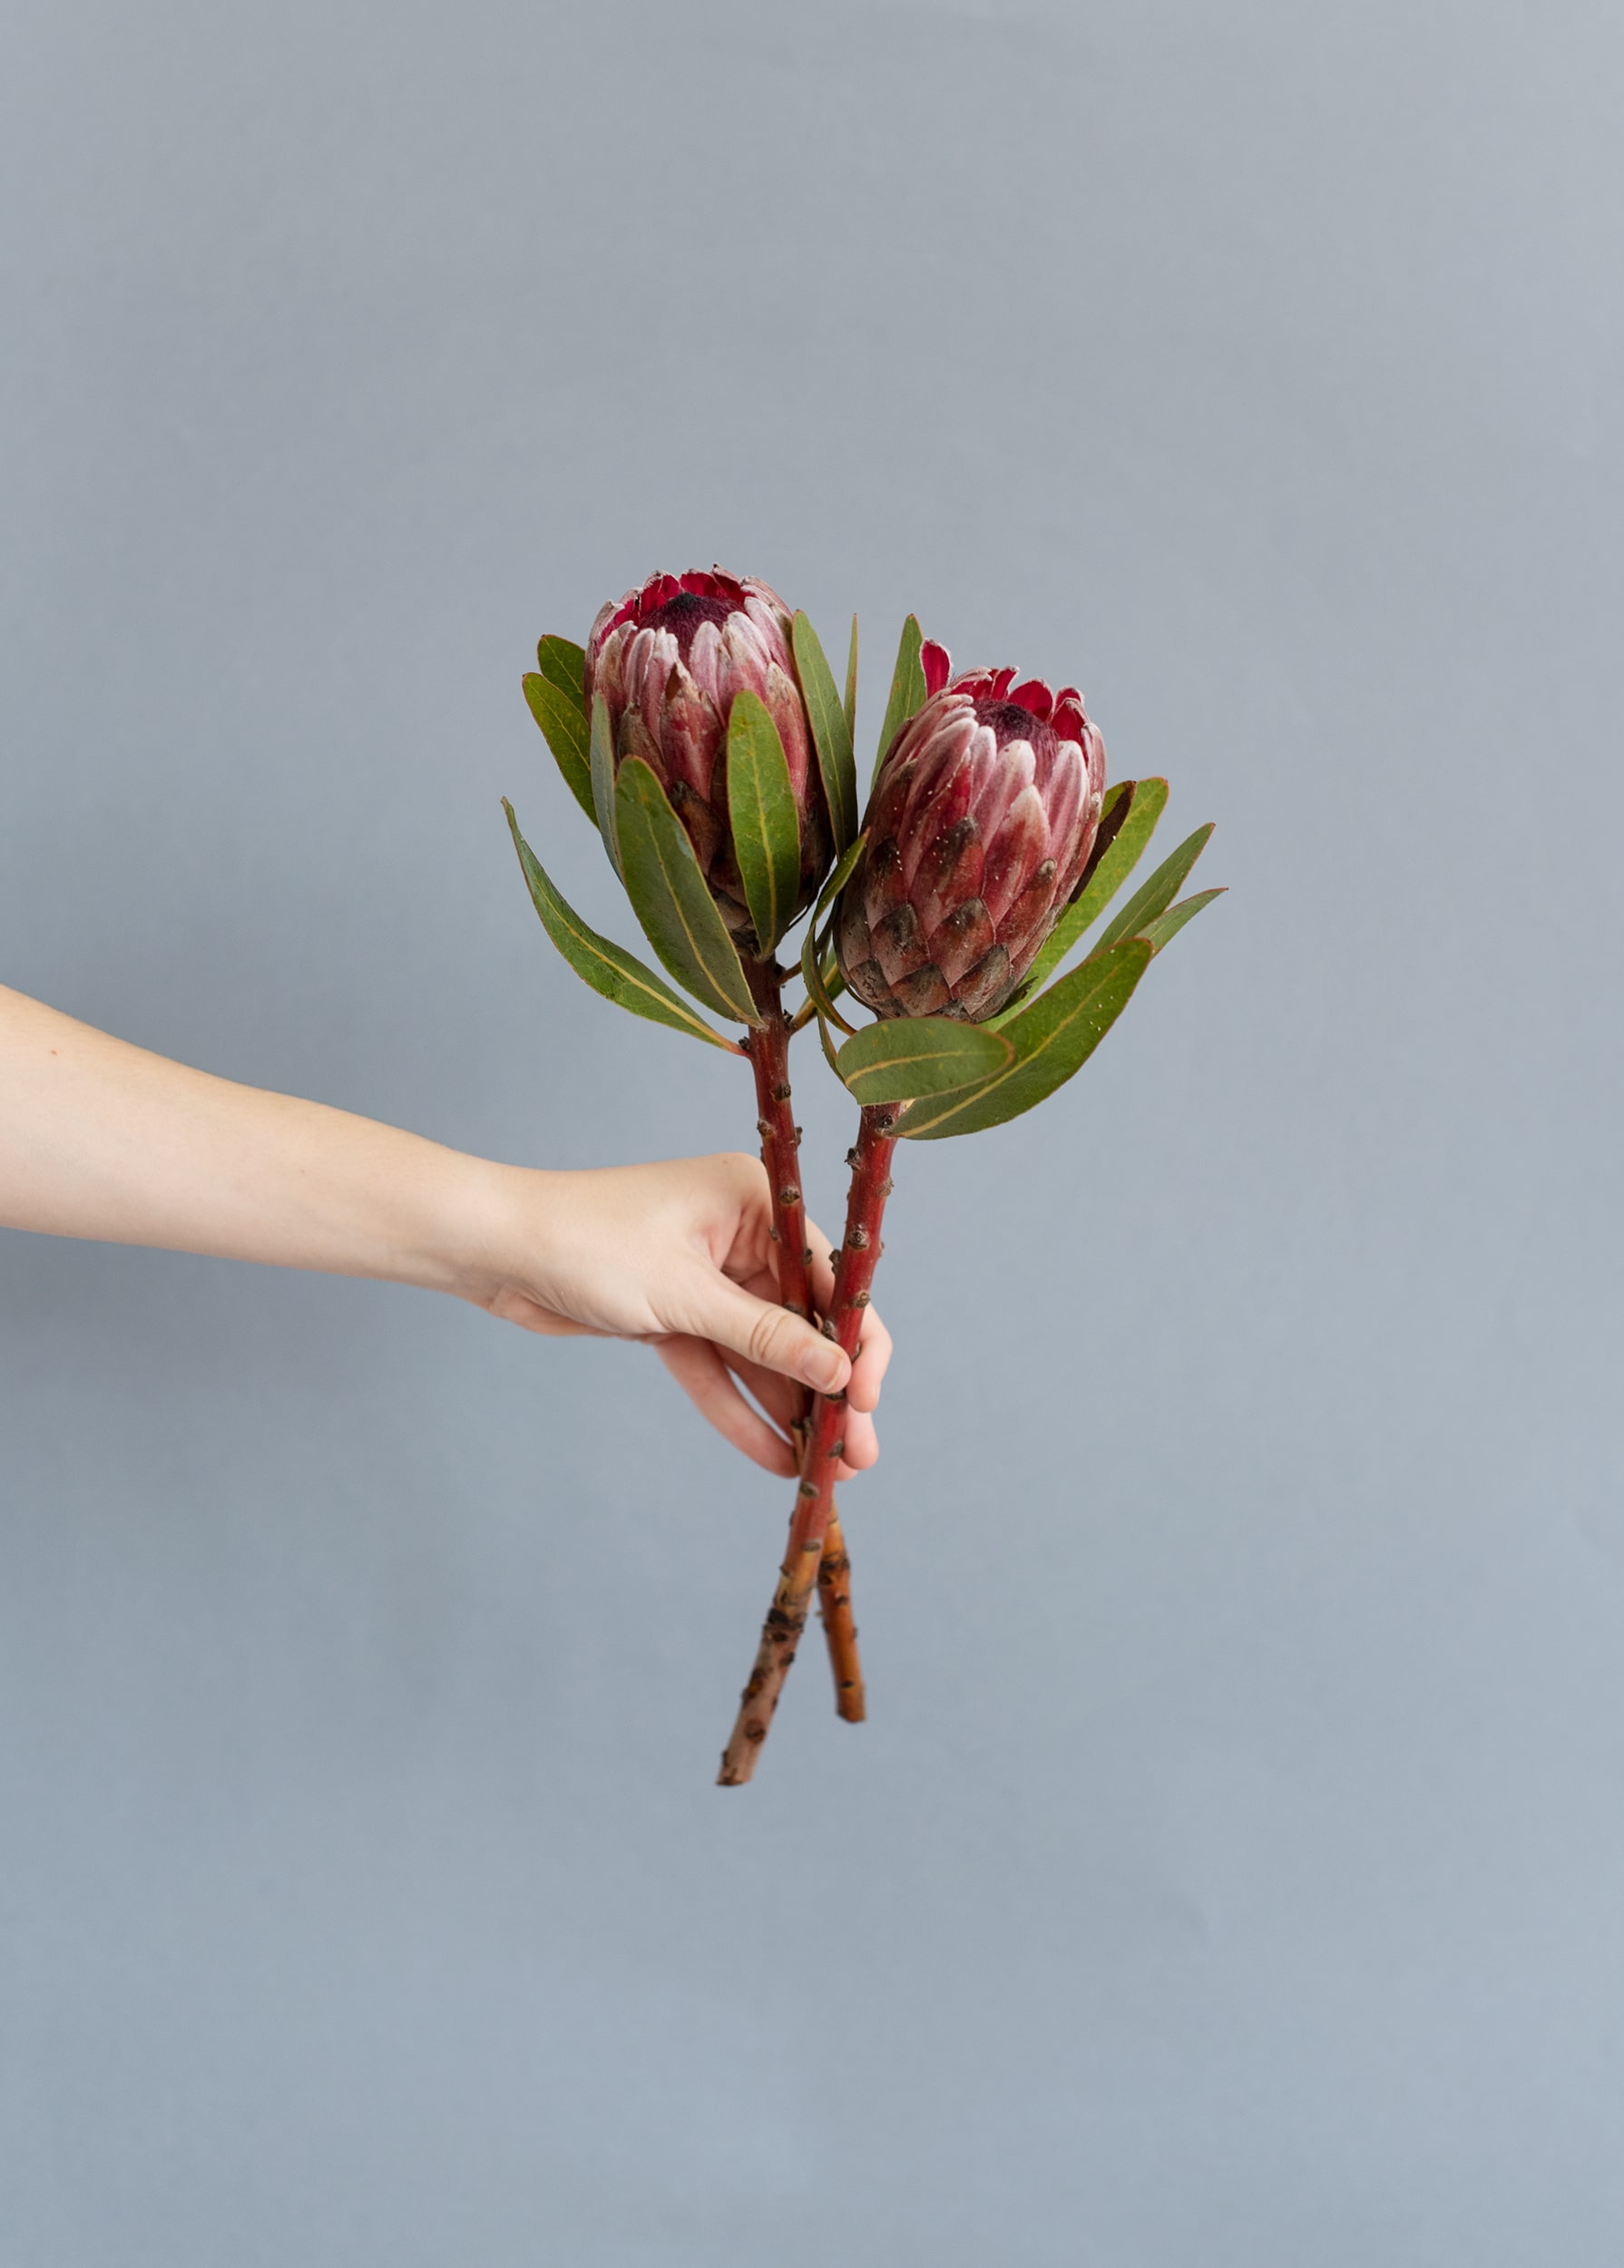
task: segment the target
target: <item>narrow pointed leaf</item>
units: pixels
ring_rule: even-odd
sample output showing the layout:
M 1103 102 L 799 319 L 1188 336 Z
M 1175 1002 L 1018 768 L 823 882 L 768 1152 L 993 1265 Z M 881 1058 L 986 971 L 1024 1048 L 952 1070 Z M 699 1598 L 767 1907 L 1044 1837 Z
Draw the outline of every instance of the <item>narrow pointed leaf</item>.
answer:
M 585 653 L 582 648 L 563 638 L 549 634 L 543 637 L 538 645 L 538 669 L 541 675 L 573 701 L 584 722 L 587 711 L 584 689 Z
M 1212 833 L 1214 823 L 1207 823 L 1190 835 L 1169 855 L 1101 933 L 1090 957 L 1094 958 L 1121 938 L 1141 934 L 1169 909 Z
M 1104 910 L 1134 867 L 1149 842 L 1168 800 L 1168 781 L 1154 777 L 1117 783 L 1106 794 L 1097 841 L 1098 847 L 1078 889 L 1032 966 L 1014 1005 L 993 1022 L 1001 1023 L 1042 989 L 1049 976 Z
M 731 830 L 745 898 L 763 955 L 770 953 L 790 920 L 799 885 L 800 846 L 799 823 L 787 760 L 778 728 L 765 704 L 748 689 L 741 689 L 734 698 L 729 722 L 726 777 Z
M 572 700 L 546 676 L 533 672 L 523 677 L 523 687 L 529 708 L 551 750 L 563 779 L 592 824 L 596 825 L 590 761 L 588 725 L 579 699 Z
M 830 1069 L 838 1077 L 838 1064 L 835 1047 L 830 1036 L 827 1022 L 822 1013 L 817 1013 L 816 1019 L 822 1051 Z
M 919 1139 L 939 1139 L 983 1130 L 1012 1119 L 1043 1101 L 1082 1066 L 1126 1005 L 1152 955 L 1148 940 L 1133 937 L 1091 959 L 1055 983 L 1000 1032 L 1015 1051 L 1010 1066 L 964 1091 L 914 1103 L 894 1129 L 898 1135 Z
M 1188 922 L 1218 896 L 1227 894 L 1225 888 L 1214 888 L 1193 895 L 1177 903 L 1156 921 L 1140 932 L 1151 945 L 1153 953 L 1159 953 Z
M 797 611 L 792 624 L 793 650 L 832 823 L 836 852 L 843 852 L 857 832 L 857 790 L 851 732 L 827 658 L 807 614 Z
M 713 1011 L 748 1023 L 758 1017 L 738 953 L 707 886 L 688 836 L 651 767 L 634 756 L 621 763 L 614 792 L 614 811 L 624 885 L 643 931 L 668 972 Z
M 800 965 L 809 1003 L 821 1017 L 834 1020 L 848 1031 L 852 1029 L 833 1007 L 834 991 L 824 971 L 822 960 L 824 946 L 818 932 L 826 909 L 833 903 L 857 863 L 865 838 L 860 836 L 846 850 L 824 885 L 804 934 Z
M 858 618 L 854 612 L 848 651 L 844 696 L 844 710 L 848 738 L 855 746 L 858 660 Z
M 608 855 L 617 875 L 624 878 L 619 842 L 612 729 L 605 699 L 601 693 L 593 698 L 590 724 L 590 776 L 594 816 Z
M 923 637 L 917 619 L 910 613 L 905 623 L 874 767 L 876 776 L 897 731 L 923 705 L 927 695 L 921 658 Z
M 837 1073 L 860 1104 L 884 1103 L 938 1095 L 979 1082 L 1013 1063 L 1014 1051 L 1010 1041 L 984 1026 L 938 1017 L 897 1017 L 866 1026 L 841 1047 L 835 1061 Z
M 739 1054 L 737 1044 L 711 1028 L 696 1011 L 641 962 L 592 929 L 559 893 L 523 838 L 512 807 L 504 799 L 504 807 L 532 900 L 548 934 L 563 956 L 592 990 L 632 1013 Z

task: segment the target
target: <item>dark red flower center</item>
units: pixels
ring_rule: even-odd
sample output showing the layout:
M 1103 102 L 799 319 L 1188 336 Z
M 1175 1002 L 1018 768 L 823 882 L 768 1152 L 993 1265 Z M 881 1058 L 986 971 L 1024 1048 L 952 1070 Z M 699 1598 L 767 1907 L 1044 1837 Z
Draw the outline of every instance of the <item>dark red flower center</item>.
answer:
M 641 613 L 640 626 L 668 631 L 676 638 L 682 660 L 686 663 L 694 640 L 702 624 L 709 622 L 720 626 L 736 609 L 727 599 L 686 591 Z
M 1035 755 L 1041 757 L 1053 751 L 1058 738 L 1052 725 L 1022 705 L 1006 699 L 982 698 L 973 702 L 976 722 L 992 728 L 999 748 L 1016 739 L 1024 740 L 1032 747 Z

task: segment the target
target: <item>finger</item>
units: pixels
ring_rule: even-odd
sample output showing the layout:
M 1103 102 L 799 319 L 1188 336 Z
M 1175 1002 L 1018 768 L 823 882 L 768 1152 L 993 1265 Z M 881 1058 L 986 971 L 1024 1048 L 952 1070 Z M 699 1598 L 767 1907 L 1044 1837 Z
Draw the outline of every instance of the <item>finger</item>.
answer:
M 872 1306 L 865 1315 L 858 1348 L 847 1390 L 848 1403 L 861 1412 L 872 1412 L 879 1401 L 882 1383 L 894 1350 L 890 1333 Z
M 802 1413 L 804 1396 L 801 1390 L 792 1382 L 729 1353 L 722 1358 L 747 1393 L 762 1406 L 770 1420 L 788 1434 Z M 848 1390 L 843 1430 L 846 1462 L 851 1469 L 845 1478 L 873 1464 L 878 1457 L 877 1433 L 872 1415 L 852 1405 Z
M 833 1256 L 829 1240 L 821 1229 L 809 1218 L 805 1221 L 806 1241 L 813 1255 L 810 1270 L 814 1295 L 821 1310 L 827 1312 L 832 1303 L 833 1290 Z
M 800 1388 L 776 1374 L 765 1371 L 737 1355 L 726 1353 L 722 1359 L 748 1393 L 763 1406 L 769 1419 L 788 1435 L 802 1413 L 805 1400 Z M 836 1475 L 838 1481 L 849 1481 L 876 1463 L 879 1453 L 877 1436 L 872 1416 L 852 1408 L 848 1400 L 842 1426 L 843 1453 Z
M 798 1383 L 751 1363 L 730 1350 L 718 1350 L 724 1363 L 748 1394 L 763 1407 L 770 1422 L 787 1433 L 800 1418 L 807 1405 L 807 1390 Z
M 703 1339 L 676 1335 L 657 1343 L 660 1358 L 705 1419 L 747 1457 L 770 1472 L 788 1478 L 798 1467 L 789 1442 L 742 1397 L 717 1350 Z
M 844 1422 L 841 1478 L 848 1478 L 870 1468 L 878 1459 L 879 1448 L 876 1432 L 871 1417 L 850 1407 L 848 1403 Z
M 720 1272 L 700 1266 L 686 1276 L 662 1305 L 662 1319 L 673 1332 L 710 1340 L 757 1364 L 824 1392 L 836 1392 L 846 1383 L 851 1367 L 844 1353 L 807 1321 L 775 1304 L 757 1297 Z
M 865 1313 L 858 1349 L 847 1391 L 848 1404 L 860 1412 L 873 1412 L 880 1396 L 881 1385 L 893 1352 L 893 1338 L 872 1305 Z M 807 1241 L 814 1254 L 811 1272 L 815 1299 L 826 1313 L 832 1307 L 834 1290 L 833 1261 L 828 1241 L 813 1223 L 807 1222 Z

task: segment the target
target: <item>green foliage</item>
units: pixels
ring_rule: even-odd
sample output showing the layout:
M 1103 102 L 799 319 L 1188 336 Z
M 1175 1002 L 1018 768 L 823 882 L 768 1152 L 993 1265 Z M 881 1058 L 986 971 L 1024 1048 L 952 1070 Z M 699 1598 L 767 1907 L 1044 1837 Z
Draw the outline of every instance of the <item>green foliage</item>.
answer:
M 1044 984 L 1050 975 L 1104 910 L 1134 867 L 1149 842 L 1167 803 L 1169 789 L 1165 778 L 1118 782 L 1106 791 L 1097 839 L 1106 844 L 1034 961 L 1015 1000 L 995 1022 L 1005 1022 Z
M 531 897 L 549 937 L 563 957 L 592 989 L 631 1013 L 738 1054 L 737 1044 L 712 1029 L 687 1002 L 641 962 L 592 929 L 558 892 L 521 833 L 513 807 L 504 799 L 504 807 Z
M 1137 936 L 1095 954 L 1042 994 L 999 1032 L 1014 1051 L 1011 1064 L 973 1087 L 931 1100 L 915 1101 L 904 1115 L 895 1130 L 900 1136 L 931 1139 L 984 1130 L 1019 1116 L 1045 1100 L 1081 1067 L 1127 1004 L 1153 953 L 1149 942 Z
M 792 624 L 794 655 L 811 728 L 817 762 L 831 817 L 836 854 L 844 852 L 857 832 L 856 777 L 851 732 L 827 660 L 807 614 L 797 611 Z
M 749 1024 L 758 1015 L 736 948 L 708 887 L 685 830 L 672 810 L 656 774 L 641 758 L 631 757 L 621 765 L 615 788 L 615 820 L 624 885 L 640 924 L 665 969 L 709 1008 Z
M 874 770 L 875 777 L 897 731 L 925 702 L 926 689 L 922 663 L 923 635 L 917 619 L 911 613 L 905 621 L 886 709 L 876 750 Z
M 591 775 L 588 725 L 581 699 L 572 699 L 543 673 L 525 673 L 522 684 L 530 710 L 543 733 L 565 783 L 593 825 L 597 824 Z
M 729 715 L 726 765 L 729 819 L 745 899 L 763 958 L 771 953 L 794 914 L 800 879 L 800 829 L 788 762 L 776 723 L 763 701 L 744 688 L 736 694 Z
M 584 687 L 585 652 L 581 646 L 553 634 L 548 634 L 540 640 L 538 647 L 538 669 L 542 677 L 572 700 L 584 719 L 586 713 Z
M 826 912 L 833 904 L 858 862 L 866 837 L 860 836 L 848 846 L 824 884 L 804 934 L 800 966 L 809 1002 L 820 1020 L 831 1019 L 849 1032 L 852 1029 L 832 1006 L 836 991 L 845 989 L 837 973 L 832 983 L 825 975 L 823 966 L 825 941 L 820 932 Z M 826 1053 L 829 1052 L 826 1035 Z
M 844 696 L 844 709 L 848 739 L 855 745 L 858 660 L 858 620 L 854 612 L 848 651 Z
M 1184 926 L 1208 904 L 1227 892 L 1222 888 L 1214 888 L 1197 894 L 1176 904 L 1157 921 L 1140 932 L 1151 945 L 1153 953 L 1159 953 Z
M 612 731 L 605 698 L 601 694 L 594 696 L 590 718 L 590 774 L 594 816 L 610 860 L 618 875 L 623 876 L 618 829 Z
M 987 1027 L 942 1017 L 898 1017 L 866 1026 L 840 1048 L 835 1059 L 835 1070 L 858 1101 L 865 1105 L 933 1097 L 983 1081 L 1013 1062 L 1014 1048 L 1009 1040 Z
M 1168 857 L 1103 931 L 1095 946 L 1093 958 L 1121 938 L 1143 934 L 1166 913 L 1213 832 L 1213 823 L 1207 823 L 1189 836 Z

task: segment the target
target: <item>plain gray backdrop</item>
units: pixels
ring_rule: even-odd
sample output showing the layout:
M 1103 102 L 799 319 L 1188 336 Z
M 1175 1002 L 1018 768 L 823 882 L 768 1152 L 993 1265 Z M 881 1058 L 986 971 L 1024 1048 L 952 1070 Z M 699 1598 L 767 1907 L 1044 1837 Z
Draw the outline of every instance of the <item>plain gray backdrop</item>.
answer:
M 1613 2267 L 1624 2239 L 1624 1512 L 1619 1442 L 1619 529 L 1624 518 L 1624 25 L 1610 0 L 742 5 L 12 0 L 0 54 L 4 653 L 0 979 L 155 1049 L 507 1158 L 563 1164 L 749 1145 L 753 1110 L 739 1066 L 616 1013 L 554 958 L 524 897 L 497 802 L 504 792 L 582 910 L 631 941 L 611 880 L 519 698 L 533 647 L 660 564 L 762 573 L 838 640 L 861 613 L 867 746 L 905 610 L 965 662 L 1006 660 L 1083 685 L 1118 775 L 1169 775 L 1169 837 L 1218 821 L 1200 876 L 1231 891 L 1167 956 L 1084 1077 L 1018 1126 L 904 1155 L 880 1300 L 897 1338 L 879 1469 L 848 1494 L 873 1722 L 842 1727 L 809 1647 L 749 1793 L 710 1785 L 781 1542 L 787 1494 L 707 1433 L 645 1352 L 535 1341 L 426 1294 L 15 1235 L 0 1237 L 0 2259 L 6 2268 L 757 2268 Z M 837 1218 L 851 1109 L 809 1052 L 800 1076 L 815 1209 Z

